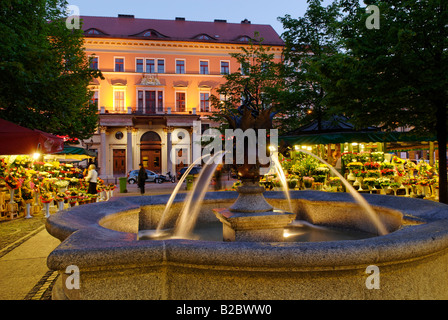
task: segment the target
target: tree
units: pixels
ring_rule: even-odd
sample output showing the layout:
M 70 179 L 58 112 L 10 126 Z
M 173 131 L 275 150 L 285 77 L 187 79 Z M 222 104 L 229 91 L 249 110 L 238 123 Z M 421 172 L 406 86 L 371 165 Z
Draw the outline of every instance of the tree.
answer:
M 230 54 L 242 66 L 237 72 L 224 75 L 226 82 L 217 89 L 218 96 L 212 94 L 209 99 L 212 107 L 216 110 L 209 118 L 214 121 L 222 124 L 222 129 L 228 128 L 228 116 L 233 117 L 238 115 L 238 109 L 242 104 L 244 100 L 250 97 L 252 105 L 257 112 L 260 113 L 268 109 L 274 110 L 278 107 L 277 102 L 278 94 L 284 89 L 284 83 L 280 73 L 283 64 L 274 61 L 274 54 L 269 53 L 270 48 L 263 46 L 262 41 L 258 34 L 255 34 L 255 40 L 251 41 L 248 48 L 242 47 L 240 52 Z
M 90 138 L 95 131 L 98 123 L 97 108 L 91 101 L 92 93 L 88 88 L 89 83 L 93 78 L 102 77 L 101 72 L 90 69 L 90 63 L 83 49 L 83 29 L 67 29 L 66 24 L 66 12 L 67 2 L 63 0 L 3 0 L 0 4 L 0 76 L 1 85 L 0 90 L 0 117 L 32 129 L 38 129 L 55 134 L 81 139 Z
M 324 76 L 323 86 L 327 93 L 326 103 L 333 106 L 334 112 L 344 112 L 357 126 L 376 125 L 386 130 L 394 130 L 401 127 L 411 127 L 413 131 L 419 134 L 431 134 L 437 136 L 439 151 L 439 174 L 440 202 L 448 203 L 447 184 L 447 160 L 446 156 L 447 134 L 448 82 L 448 7 L 447 1 L 427 0 L 365 1 L 369 5 L 377 5 L 380 13 L 380 29 L 367 28 L 366 21 L 370 15 L 356 0 L 341 0 L 341 7 L 346 13 L 340 24 L 341 40 L 345 50 L 321 60 L 319 69 Z
M 283 91 L 281 98 L 283 108 L 282 112 L 285 116 L 283 120 L 284 126 L 283 131 L 290 131 L 305 123 L 316 119 L 319 126 L 326 113 L 327 107 L 324 100 L 325 94 L 322 84 L 322 76 L 317 67 L 319 61 L 325 56 L 334 54 L 338 52 L 338 30 L 336 22 L 340 15 L 338 5 L 334 3 L 326 7 L 322 7 L 322 0 L 308 0 L 308 7 L 304 16 L 294 20 L 289 14 L 280 19 L 286 31 L 281 35 L 285 42 L 284 58 L 285 62 L 283 73 L 288 90 Z

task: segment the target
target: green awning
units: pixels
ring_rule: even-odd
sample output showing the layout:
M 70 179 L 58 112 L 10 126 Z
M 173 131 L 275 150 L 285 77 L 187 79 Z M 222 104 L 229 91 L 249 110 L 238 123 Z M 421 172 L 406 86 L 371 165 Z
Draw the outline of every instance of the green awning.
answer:
M 62 151 L 57 154 L 76 155 L 85 155 L 89 157 L 96 157 L 96 152 L 82 148 L 78 147 L 64 146 L 64 147 L 63 151 Z

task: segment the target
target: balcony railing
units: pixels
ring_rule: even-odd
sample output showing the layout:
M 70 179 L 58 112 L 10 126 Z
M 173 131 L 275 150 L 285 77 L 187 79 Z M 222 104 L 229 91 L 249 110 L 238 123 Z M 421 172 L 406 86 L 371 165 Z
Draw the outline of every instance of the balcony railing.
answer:
M 196 114 L 211 114 L 214 112 L 210 109 L 202 110 L 194 108 L 192 110 L 188 110 L 182 111 L 176 110 L 176 108 L 168 107 L 161 109 L 157 109 L 148 111 L 130 107 L 123 108 L 107 109 L 104 107 L 99 108 L 99 114 L 125 114 L 148 115 L 153 115 L 172 114 L 176 114 L 180 115 L 183 114 L 187 115 Z

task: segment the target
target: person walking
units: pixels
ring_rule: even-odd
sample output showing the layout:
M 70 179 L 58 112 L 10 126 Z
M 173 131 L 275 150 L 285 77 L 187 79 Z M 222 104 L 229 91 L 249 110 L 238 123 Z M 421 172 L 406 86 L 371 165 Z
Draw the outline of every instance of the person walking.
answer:
M 98 174 L 96 170 L 96 168 L 94 164 L 89 165 L 89 169 L 87 177 L 85 179 L 88 183 L 89 181 L 89 185 L 87 193 L 90 194 L 97 194 L 97 184 Z
M 141 191 L 141 195 L 144 195 L 145 191 L 145 186 L 146 180 L 148 177 L 146 170 L 141 162 L 140 165 L 139 163 L 140 168 L 137 179 L 137 184 Z

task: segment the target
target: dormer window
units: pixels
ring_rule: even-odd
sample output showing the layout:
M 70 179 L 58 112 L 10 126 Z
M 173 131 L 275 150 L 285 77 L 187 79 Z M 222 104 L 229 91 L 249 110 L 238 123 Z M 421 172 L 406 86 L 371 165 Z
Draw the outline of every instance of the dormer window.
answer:
M 246 36 L 242 36 L 238 37 L 236 41 L 244 42 L 248 42 L 252 39 L 250 37 Z
M 167 38 L 167 37 L 156 31 L 152 29 L 149 29 L 136 34 L 130 36 L 143 37 L 160 38 Z
M 216 39 L 206 34 L 200 34 L 196 36 L 195 35 L 194 39 L 201 40 L 216 40 Z
M 97 29 L 93 28 L 87 30 L 86 29 L 85 34 L 90 35 L 103 35 L 105 34 Z

